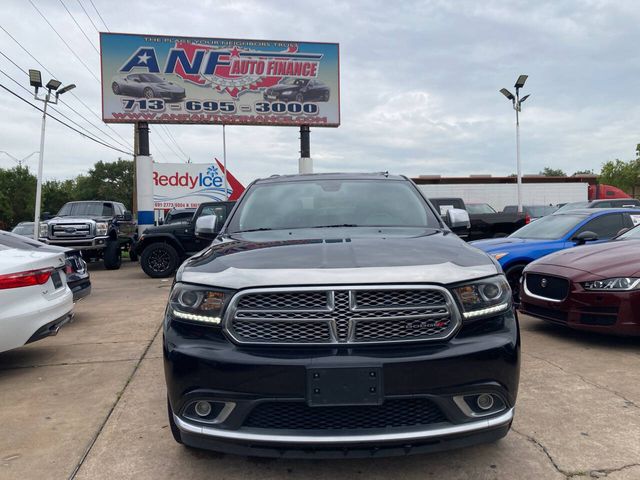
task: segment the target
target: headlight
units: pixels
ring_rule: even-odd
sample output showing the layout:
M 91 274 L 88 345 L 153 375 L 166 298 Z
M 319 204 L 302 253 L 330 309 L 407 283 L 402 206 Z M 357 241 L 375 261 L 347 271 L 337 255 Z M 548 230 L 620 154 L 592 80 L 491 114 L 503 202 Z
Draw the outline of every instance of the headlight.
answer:
M 103 236 L 107 234 L 108 230 L 108 224 L 103 222 L 99 222 L 97 223 L 96 224 L 96 235 L 99 236 Z
M 175 318 L 185 320 L 213 325 L 219 325 L 221 322 L 222 311 L 224 306 L 226 294 L 224 292 L 216 291 L 206 287 L 200 287 L 176 283 L 171 293 L 169 302 L 171 313 Z
M 497 260 L 499 260 L 504 257 L 508 255 L 508 252 L 502 252 L 498 253 L 494 253 L 490 255 L 495 258 Z
M 293 93 L 293 91 L 291 90 L 286 90 L 281 92 L 281 95 L 289 95 Z
M 40 223 L 39 226 L 39 237 L 47 237 L 48 235 L 48 227 L 46 223 Z
M 634 277 L 619 277 L 617 278 L 612 278 L 587 282 L 585 282 L 581 285 L 587 290 L 595 290 L 618 291 L 626 291 L 638 289 L 640 286 L 640 278 Z
M 461 286 L 452 289 L 457 298 L 462 306 L 464 319 L 472 319 L 492 315 L 509 309 L 511 305 L 511 290 L 507 281 L 503 275 L 499 275 L 493 277 L 477 281 Z

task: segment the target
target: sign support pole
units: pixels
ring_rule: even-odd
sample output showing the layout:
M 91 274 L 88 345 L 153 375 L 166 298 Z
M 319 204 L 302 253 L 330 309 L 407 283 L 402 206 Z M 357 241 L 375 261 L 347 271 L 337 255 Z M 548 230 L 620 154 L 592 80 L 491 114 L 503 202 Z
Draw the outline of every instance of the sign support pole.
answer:
M 137 203 L 138 213 L 137 211 L 138 233 L 141 236 L 145 229 L 154 225 L 153 176 L 153 164 L 149 149 L 149 126 L 147 122 L 138 122 L 137 127 L 138 151 L 136 157 L 136 181 Z
M 300 149 L 299 170 L 299 174 L 308 174 L 313 173 L 313 163 L 312 159 L 310 155 L 310 129 L 309 125 L 300 125 Z
M 228 188 L 227 172 L 226 153 L 226 135 L 225 124 L 222 125 L 223 135 L 223 156 L 224 178 L 224 185 L 225 197 L 228 202 L 229 197 Z

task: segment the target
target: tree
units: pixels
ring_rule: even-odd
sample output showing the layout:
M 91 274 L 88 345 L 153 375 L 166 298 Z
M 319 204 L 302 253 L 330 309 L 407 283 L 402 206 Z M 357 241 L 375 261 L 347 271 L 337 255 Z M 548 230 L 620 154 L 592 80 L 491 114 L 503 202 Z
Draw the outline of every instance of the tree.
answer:
M 555 176 L 566 176 L 566 173 L 561 169 L 554 169 L 550 167 L 546 167 L 541 171 L 539 173 L 540 175 L 557 177 Z
M 591 169 L 587 169 L 589 170 L 579 170 L 575 172 L 574 172 L 573 176 L 582 175 L 598 175 Z
M 133 198 L 133 182 L 134 166 L 133 161 L 120 159 L 115 162 L 108 162 L 99 161 L 89 171 L 87 175 L 81 175 L 76 178 L 75 199 L 80 200 L 112 200 L 124 203 L 127 208 L 131 209 Z
M 603 164 L 599 180 L 600 183 L 611 185 L 615 186 L 623 190 L 627 193 L 631 194 L 635 185 L 638 183 L 638 177 L 640 174 L 640 158 L 628 161 L 624 161 L 617 159 L 614 161 L 609 161 Z
M 65 180 L 63 181 L 51 180 L 43 183 L 42 192 L 43 201 L 42 212 L 46 212 L 54 214 L 67 202 L 75 199 L 76 191 L 76 180 Z
M 5 206 L 0 206 L 0 221 L 4 223 L 9 227 L 23 221 L 33 220 L 35 203 L 36 177 L 30 173 L 28 167 L 19 165 L 9 169 L 0 169 L 0 192 L 2 192 L 4 198 L 0 200 Z M 9 205 L 5 205 L 8 201 Z

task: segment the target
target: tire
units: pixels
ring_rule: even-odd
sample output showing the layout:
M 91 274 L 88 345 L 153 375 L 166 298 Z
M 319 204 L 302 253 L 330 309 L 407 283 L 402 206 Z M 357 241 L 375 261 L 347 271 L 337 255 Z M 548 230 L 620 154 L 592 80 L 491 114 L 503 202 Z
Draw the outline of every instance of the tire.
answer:
M 112 90 L 114 94 L 119 95 L 120 93 L 120 89 L 119 85 L 115 82 L 113 82 L 112 85 Z
M 180 444 L 183 444 L 181 437 L 181 433 L 179 429 L 175 423 L 173 416 L 173 412 L 168 397 L 167 400 L 167 409 L 169 424 L 171 431 L 173 437 L 176 442 Z
M 138 256 L 137 254 L 132 247 L 131 247 L 128 252 L 130 261 L 135 262 L 139 261 L 138 260 Z
M 304 98 L 302 94 L 300 93 L 298 93 L 295 97 L 295 101 L 299 103 L 303 103 L 304 102 Z
M 152 89 L 148 87 L 147 87 L 143 90 L 143 94 L 145 98 L 150 99 L 154 98 L 154 93 Z
M 520 304 L 520 279 L 522 275 L 522 272 L 526 265 L 524 264 L 517 264 L 510 267 L 505 271 L 505 275 L 510 286 L 512 290 L 513 302 L 516 306 Z
M 153 278 L 162 278 L 172 276 L 179 265 L 179 256 L 174 247 L 167 243 L 161 242 L 157 242 L 149 245 L 144 249 L 140 257 L 140 263 L 143 270 L 147 275 Z
M 120 246 L 117 241 L 111 240 L 113 241 L 108 241 L 103 254 L 104 265 L 106 270 L 116 270 L 120 268 L 121 264 L 121 255 Z

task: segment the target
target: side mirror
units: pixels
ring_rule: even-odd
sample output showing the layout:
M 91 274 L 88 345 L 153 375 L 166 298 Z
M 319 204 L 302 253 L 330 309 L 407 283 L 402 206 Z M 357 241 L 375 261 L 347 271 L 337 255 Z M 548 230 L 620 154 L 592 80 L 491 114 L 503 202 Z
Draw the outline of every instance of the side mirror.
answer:
M 445 221 L 449 227 L 452 231 L 460 236 L 467 236 L 470 228 L 470 220 L 468 212 L 466 210 L 453 208 L 446 210 Z
M 595 232 L 589 231 L 584 231 L 572 238 L 572 242 L 573 241 L 578 245 L 584 245 L 586 242 L 591 241 L 598 240 L 598 236 Z
M 207 239 L 214 239 L 217 235 L 218 231 L 217 226 L 217 215 L 206 215 L 200 217 L 196 220 L 195 231 L 196 237 Z
M 123 215 L 116 215 L 116 219 L 120 221 L 132 221 L 133 217 L 132 218 L 132 213 L 129 211 L 125 211 Z

